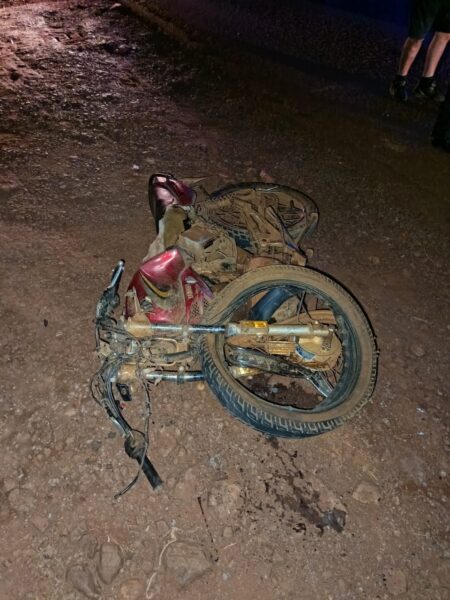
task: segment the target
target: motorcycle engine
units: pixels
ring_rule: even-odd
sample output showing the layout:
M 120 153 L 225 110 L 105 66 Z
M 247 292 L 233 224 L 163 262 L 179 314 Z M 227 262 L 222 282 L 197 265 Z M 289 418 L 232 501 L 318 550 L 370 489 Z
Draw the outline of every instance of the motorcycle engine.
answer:
M 228 273 L 236 271 L 237 265 L 237 249 L 235 241 L 222 229 L 208 224 L 199 219 L 188 229 L 181 234 L 177 241 L 177 245 L 185 251 L 190 257 L 192 261 L 192 266 L 197 273 L 208 277 L 212 279 L 220 278 L 220 274 Z

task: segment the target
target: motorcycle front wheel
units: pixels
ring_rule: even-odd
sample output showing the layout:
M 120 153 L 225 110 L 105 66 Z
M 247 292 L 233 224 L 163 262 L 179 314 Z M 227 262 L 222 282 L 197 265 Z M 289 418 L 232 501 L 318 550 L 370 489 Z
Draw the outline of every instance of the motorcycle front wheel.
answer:
M 330 278 L 309 268 L 281 265 L 260 268 L 243 275 L 225 287 L 208 308 L 204 321 L 213 324 L 260 319 L 279 324 L 311 324 L 315 326 L 330 327 L 331 337 L 327 340 L 318 338 L 302 339 L 291 335 L 263 340 L 242 336 L 233 340 L 222 335 L 206 335 L 202 337 L 199 348 L 203 371 L 208 384 L 221 403 L 239 420 L 268 435 L 283 437 L 303 437 L 321 434 L 334 429 L 352 418 L 370 399 L 375 385 L 377 370 L 377 352 L 373 332 L 365 314 L 353 297 L 340 285 Z M 269 358 L 269 367 L 261 369 L 255 368 L 255 360 L 260 364 L 261 357 Z M 239 354 L 241 362 L 229 358 Z

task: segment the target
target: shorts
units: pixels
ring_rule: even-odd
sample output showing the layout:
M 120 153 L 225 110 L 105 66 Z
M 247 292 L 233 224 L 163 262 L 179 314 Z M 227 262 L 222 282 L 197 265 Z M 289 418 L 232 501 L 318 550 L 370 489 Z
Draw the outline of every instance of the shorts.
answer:
M 409 37 L 416 39 L 422 39 L 431 31 L 450 33 L 450 0 L 413 0 L 411 14 L 409 32 Z

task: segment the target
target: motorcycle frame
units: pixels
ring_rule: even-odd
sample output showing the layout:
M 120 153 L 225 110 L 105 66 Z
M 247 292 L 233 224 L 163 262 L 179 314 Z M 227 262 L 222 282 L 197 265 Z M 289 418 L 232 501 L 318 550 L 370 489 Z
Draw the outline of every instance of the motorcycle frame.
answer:
M 273 325 L 263 321 L 245 321 L 223 324 L 206 324 L 189 321 L 192 303 L 201 298 L 211 299 L 212 294 L 199 275 L 185 262 L 185 258 L 177 247 L 173 246 L 142 264 L 127 288 L 144 297 L 144 285 L 160 299 L 159 311 L 151 318 L 149 313 L 140 310 L 131 315 L 126 304 L 124 317 L 116 321 L 113 315 L 120 302 L 118 290 L 125 265 L 123 260 L 119 261 L 112 273 L 111 280 L 98 302 L 96 310 L 96 336 L 98 354 L 102 353 L 102 343 L 109 347 L 103 355 L 102 366 L 92 381 L 93 394 L 124 437 L 126 454 L 135 460 L 153 488 L 157 487 L 163 482 L 147 456 L 148 434 L 132 428 L 123 415 L 121 400 L 131 400 L 127 383 L 138 378 L 143 382 L 173 381 L 179 384 L 204 380 L 204 372 L 190 369 L 185 361 L 195 353 L 195 338 L 201 335 L 219 335 L 229 338 L 239 335 L 263 337 L 282 335 L 303 337 L 327 337 L 333 334 L 333 327 L 316 324 L 298 325 Z M 305 265 L 306 258 L 292 239 L 283 223 L 272 209 L 267 209 L 265 216 L 252 214 L 252 209 L 244 204 L 242 210 L 247 227 L 251 233 L 256 254 L 255 261 L 273 261 L 273 252 L 278 253 L 286 264 Z M 188 213 L 195 206 L 200 206 L 206 197 L 202 187 L 191 188 L 170 175 L 156 174 L 151 177 L 149 183 L 150 204 L 159 234 L 159 222 L 170 208 Z M 145 344 L 151 344 L 152 338 L 173 336 L 187 345 L 188 351 L 169 354 L 163 358 L 171 358 L 155 368 L 139 362 L 139 349 Z M 182 294 L 180 298 L 186 314 L 173 313 L 164 305 L 165 292 L 164 285 L 174 285 L 176 279 Z M 318 387 L 308 370 L 298 366 L 296 374 L 310 380 Z M 234 364 L 244 366 L 246 361 L 245 348 L 241 348 Z M 197 296 L 186 295 L 186 285 L 192 283 L 198 286 Z M 261 370 L 271 370 L 259 357 L 253 357 Z M 145 390 L 150 416 L 150 399 L 147 386 L 143 383 Z M 137 480 L 137 476 L 118 496 L 128 490 Z M 163 288 L 156 287 L 151 281 L 162 281 Z M 171 317 L 180 317 L 182 322 L 172 322 Z M 289 369 L 289 363 L 285 362 L 285 368 Z M 173 371 L 174 364 L 179 368 Z

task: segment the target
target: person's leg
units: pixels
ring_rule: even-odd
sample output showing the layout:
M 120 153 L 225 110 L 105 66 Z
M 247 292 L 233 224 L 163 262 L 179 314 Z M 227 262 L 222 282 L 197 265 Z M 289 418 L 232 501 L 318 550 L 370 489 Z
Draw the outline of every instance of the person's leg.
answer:
M 441 102 L 444 98 L 437 86 L 434 77 L 437 67 L 450 39 L 450 33 L 437 31 L 435 34 L 428 48 L 422 77 L 419 83 L 415 89 L 414 94 L 417 98 Z
M 395 78 L 391 83 L 389 90 L 390 96 L 399 101 L 404 102 L 408 100 L 408 93 L 406 87 L 408 73 L 423 43 L 423 39 L 408 37 L 403 46 L 399 62 L 398 72 Z
M 432 26 L 436 16 L 437 10 L 434 4 L 439 0 L 413 0 L 411 10 L 411 14 L 408 37 L 403 46 L 399 62 L 398 72 L 396 77 L 392 82 L 389 91 L 391 96 L 397 100 L 405 102 L 408 98 L 408 94 L 406 88 L 406 78 L 413 63 L 422 45 L 424 38 Z
M 406 77 L 423 43 L 423 38 L 419 39 L 408 37 L 405 42 L 403 46 L 399 62 L 399 66 L 398 70 L 397 75 L 401 77 Z
M 434 77 L 437 67 L 449 41 L 450 41 L 450 33 L 436 32 L 428 48 L 426 56 L 424 68 L 422 76 L 426 78 L 430 77 Z
M 434 78 L 437 67 L 450 40 L 450 0 L 439 0 L 439 9 L 433 22 L 433 30 L 436 32 L 429 46 L 427 53 L 423 72 L 421 80 L 416 88 L 414 93 L 416 97 L 429 100 L 441 101 L 445 98 L 439 91 Z

